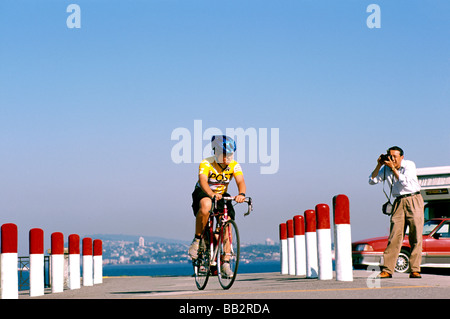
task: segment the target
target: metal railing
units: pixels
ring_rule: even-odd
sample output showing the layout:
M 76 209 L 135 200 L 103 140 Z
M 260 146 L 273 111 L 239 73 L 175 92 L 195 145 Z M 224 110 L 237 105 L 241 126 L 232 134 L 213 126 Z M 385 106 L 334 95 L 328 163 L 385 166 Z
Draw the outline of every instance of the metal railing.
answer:
M 30 256 L 24 257 L 18 257 L 18 279 L 19 291 L 24 290 L 28 290 L 30 286 L 29 278 L 30 268 Z M 50 256 L 44 256 L 44 288 L 50 288 L 50 277 L 49 273 L 50 265 Z

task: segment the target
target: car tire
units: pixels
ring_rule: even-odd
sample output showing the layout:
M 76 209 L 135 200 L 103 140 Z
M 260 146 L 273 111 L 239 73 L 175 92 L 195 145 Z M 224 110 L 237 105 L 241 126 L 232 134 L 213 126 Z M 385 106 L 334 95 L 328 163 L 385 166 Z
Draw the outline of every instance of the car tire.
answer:
M 404 249 L 402 249 L 398 257 L 395 267 L 395 271 L 401 273 L 405 273 L 410 271 L 410 253 L 408 250 Z

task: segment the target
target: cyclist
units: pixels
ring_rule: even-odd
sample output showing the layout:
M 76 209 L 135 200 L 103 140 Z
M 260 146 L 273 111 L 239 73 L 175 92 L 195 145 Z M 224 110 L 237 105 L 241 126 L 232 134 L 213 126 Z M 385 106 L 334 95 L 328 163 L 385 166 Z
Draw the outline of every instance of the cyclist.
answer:
M 199 177 L 192 195 L 193 202 L 192 204 L 193 212 L 196 218 L 195 227 L 195 236 L 190 247 L 188 252 L 192 259 L 196 259 L 199 246 L 199 242 L 203 230 L 207 224 L 212 204 L 211 199 L 215 196 L 218 201 L 218 209 L 222 210 L 224 206 L 224 201 L 220 198 L 230 196 L 227 192 L 228 185 L 234 176 L 239 194 L 235 198 L 235 202 L 242 203 L 245 199 L 246 187 L 242 170 L 240 164 L 235 161 L 233 157 L 236 150 L 236 142 L 231 138 L 224 135 L 217 135 L 212 137 L 211 141 L 211 145 L 214 155 L 205 159 L 200 163 L 199 170 Z M 230 266 L 227 260 L 223 260 L 221 271 L 228 276 L 233 276 Z M 229 218 L 234 219 L 235 215 L 232 203 L 228 200 L 227 205 Z

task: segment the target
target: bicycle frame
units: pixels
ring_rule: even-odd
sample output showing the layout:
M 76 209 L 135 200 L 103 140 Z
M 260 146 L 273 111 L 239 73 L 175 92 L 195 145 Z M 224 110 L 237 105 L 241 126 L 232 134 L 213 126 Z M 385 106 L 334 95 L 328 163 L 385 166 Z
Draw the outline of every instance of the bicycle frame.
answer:
M 210 238 L 212 239 L 210 245 L 210 252 L 213 252 L 210 257 L 212 267 L 213 266 L 217 265 L 217 258 L 219 247 L 218 243 L 214 246 L 214 242 L 219 239 L 224 240 L 224 234 L 220 234 L 217 239 L 217 237 L 213 237 L 214 233 L 213 229 L 214 221 L 214 217 L 218 217 L 219 219 L 216 226 L 216 230 L 223 231 L 223 227 L 228 220 L 228 214 L 227 201 L 231 201 L 235 199 L 235 197 L 222 197 L 224 200 L 224 206 L 223 213 L 214 213 L 215 208 L 217 205 L 217 201 L 214 196 L 212 207 L 210 211 L 210 216 L 208 221 L 210 226 L 209 228 L 210 232 Z M 248 211 L 243 216 L 248 216 L 252 210 L 252 201 L 249 196 L 244 202 L 248 202 Z M 226 229 L 228 233 L 228 238 L 232 238 L 230 230 Z M 229 253 L 233 254 L 233 250 Z
M 217 266 L 219 274 L 219 282 L 224 289 L 229 289 L 235 280 L 239 262 L 239 235 L 235 221 L 230 219 L 228 213 L 227 201 L 234 200 L 234 197 L 222 197 L 224 200 L 224 207 L 222 211 L 216 211 L 217 201 L 214 196 L 207 224 L 202 234 L 202 238 L 209 238 L 209 248 L 207 251 L 206 260 L 199 262 L 201 263 L 194 262 L 194 269 L 197 275 L 202 276 L 196 272 L 199 271 L 195 266 L 200 267 L 201 264 L 207 265 L 207 274 L 202 283 L 197 282 L 196 278 L 197 287 L 201 290 L 206 286 L 211 266 Z M 232 275 L 223 273 L 219 266 L 225 263 L 229 263 L 231 268 Z M 244 200 L 248 205 L 248 211 L 243 215 L 246 216 L 253 210 L 251 197 L 249 197 Z M 236 251 L 232 248 L 234 243 Z M 216 225 L 213 224 L 216 219 Z
M 209 220 L 210 226 L 209 228 L 210 232 L 210 238 L 213 240 L 210 240 L 210 252 L 211 254 L 210 259 L 211 261 L 210 266 L 217 266 L 217 259 L 219 248 L 219 244 L 218 239 L 223 240 L 223 234 L 217 234 L 217 228 L 221 233 L 223 231 L 223 227 L 228 220 L 228 209 L 226 203 L 226 199 L 225 202 L 223 213 L 214 213 L 214 203 L 211 211 Z M 214 227 L 213 228 L 215 216 L 219 219 L 216 225 L 216 231 L 213 231 Z

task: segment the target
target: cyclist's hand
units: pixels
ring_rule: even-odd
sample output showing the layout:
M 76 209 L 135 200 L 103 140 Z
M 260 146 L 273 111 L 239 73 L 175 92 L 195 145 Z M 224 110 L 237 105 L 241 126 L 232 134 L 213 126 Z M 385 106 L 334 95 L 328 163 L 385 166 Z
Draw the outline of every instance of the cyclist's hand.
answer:
M 236 197 L 235 195 L 235 200 L 237 203 L 241 203 L 244 202 L 245 198 L 245 196 L 241 195 L 237 195 Z
M 210 198 L 214 198 L 215 197 L 218 202 L 221 198 L 222 200 L 222 194 L 215 194 Z

